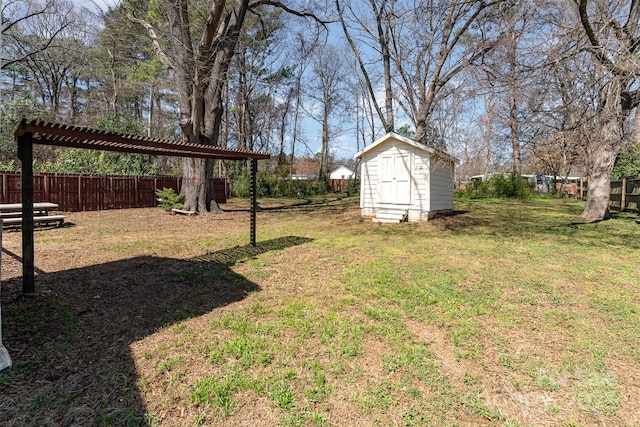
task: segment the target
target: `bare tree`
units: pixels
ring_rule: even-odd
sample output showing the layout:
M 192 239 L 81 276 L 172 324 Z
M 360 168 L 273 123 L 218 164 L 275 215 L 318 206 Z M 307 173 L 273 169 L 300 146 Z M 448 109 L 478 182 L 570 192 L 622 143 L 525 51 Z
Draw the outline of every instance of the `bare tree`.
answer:
M 51 0 L 10 0 L 2 3 L 1 10 L 1 33 L 3 38 L 0 62 L 0 69 L 4 69 L 18 63 L 23 62 L 43 52 L 52 46 L 58 37 L 71 23 L 69 16 L 72 5 L 65 1 Z
M 312 59 L 312 76 L 308 85 L 308 96 L 319 103 L 319 117 L 312 116 L 322 125 L 322 139 L 320 155 L 320 165 L 319 176 L 321 180 L 328 178 L 330 140 L 332 134 L 330 128 L 330 118 L 338 113 L 344 104 L 344 95 L 347 88 L 345 82 L 347 71 L 336 47 L 328 45 L 317 49 Z
M 528 123 L 532 131 L 524 143 L 524 150 L 530 167 L 537 172 L 565 178 L 572 173 L 584 174 L 588 160 L 586 155 L 589 140 L 588 135 L 594 111 L 593 106 L 597 101 L 597 80 L 594 75 L 593 63 L 584 55 L 573 55 L 555 63 L 553 67 L 544 67 L 537 71 L 537 80 L 531 80 L 529 88 L 521 90 L 527 93 L 527 104 L 522 103 L 529 111 Z M 583 75 L 578 78 L 576 70 L 583 70 Z M 551 52 L 550 57 L 558 58 L 557 52 Z
M 471 65 L 475 64 L 496 45 L 499 35 L 491 30 L 491 24 L 500 12 L 498 7 L 503 1 L 421 0 L 402 10 L 397 5 L 394 14 L 395 19 L 391 28 L 391 56 L 397 72 L 396 85 L 399 91 L 396 96 L 400 106 L 411 120 L 415 128 L 415 139 L 426 144 L 430 144 L 429 137 L 432 130 L 430 121 L 444 87 Z
M 198 11 L 198 16 L 204 17 L 199 41 L 192 40 L 196 27 L 190 23 L 195 19 L 190 11 L 194 5 L 186 0 L 165 0 L 161 5 L 166 21 L 150 22 L 130 15 L 130 19 L 145 27 L 154 46 L 156 54 L 172 75 L 179 100 L 179 121 L 183 139 L 192 142 L 218 146 L 224 108 L 222 101 L 230 63 L 236 52 L 236 47 L 248 12 L 260 13 L 260 8 L 276 7 L 298 16 L 316 18 L 310 11 L 298 11 L 278 1 L 264 0 L 237 0 L 231 1 L 211 0 L 208 9 Z M 219 209 L 214 200 L 210 178 L 212 174 L 212 163 L 199 159 L 184 159 L 183 164 L 185 203 L 185 209 L 202 213 Z M 168 47 L 164 45 L 160 29 L 168 40 Z
M 488 56 L 482 66 L 488 81 L 499 101 L 494 107 L 497 114 L 493 117 L 501 118 L 503 123 L 497 123 L 502 129 L 511 146 L 512 175 L 522 175 L 522 147 L 530 122 L 531 111 L 526 107 L 532 92 L 531 88 L 540 87 L 531 83 L 536 71 L 543 74 L 545 70 L 540 67 L 544 57 L 544 51 L 539 47 L 540 40 L 546 38 L 535 35 L 540 27 L 539 22 L 533 18 L 541 9 L 546 10 L 544 2 L 521 1 L 506 1 L 501 6 L 502 11 L 497 20 L 499 31 L 505 35 Z M 545 82 L 536 81 L 544 87 Z
M 291 139 L 290 167 L 289 171 L 292 176 L 296 168 L 296 158 L 295 153 L 299 142 L 304 142 L 303 137 L 303 133 L 300 128 L 301 117 L 303 110 L 303 77 L 310 65 L 312 56 L 315 50 L 320 44 L 320 32 L 313 32 L 309 38 L 303 31 L 297 31 L 294 35 L 294 44 L 296 47 L 293 53 L 293 59 L 296 64 L 294 80 L 291 94 L 294 98 L 293 115 L 293 122 L 291 128 L 292 132 Z
M 19 64 L 32 95 L 40 99 L 41 105 L 47 109 L 54 120 L 72 119 L 77 111 L 76 99 L 78 79 L 87 62 L 87 54 L 92 41 L 86 29 L 91 25 L 91 15 L 82 13 L 81 9 L 67 12 L 65 8 L 71 8 L 70 4 L 60 0 L 55 6 L 59 13 L 34 15 L 29 21 L 29 28 L 21 27 L 21 36 L 14 34 L 10 47 L 15 57 L 23 58 L 19 63 L 15 63 L 8 68 L 14 68 Z M 39 48 L 50 41 L 53 33 L 56 33 L 55 40 L 44 49 Z
M 506 74 L 506 81 L 508 88 L 509 110 L 509 125 L 512 150 L 513 164 L 513 174 L 518 177 L 522 172 L 521 165 L 521 145 L 518 118 L 518 93 L 520 86 L 520 76 L 522 71 L 519 67 L 519 63 L 518 46 L 523 33 L 527 18 L 526 11 L 522 12 L 523 7 L 525 10 L 530 6 L 525 2 L 518 2 L 519 10 L 515 4 L 509 8 L 509 12 L 506 15 L 506 30 L 509 36 L 505 38 L 505 55 L 508 66 L 508 70 Z
M 640 48 L 640 2 L 613 2 L 601 0 L 573 0 L 574 9 L 583 31 L 585 42 L 582 46 L 589 53 L 599 69 L 598 73 L 601 77 L 595 117 L 596 128 L 599 141 L 591 147 L 592 162 L 590 166 L 587 202 L 582 215 L 587 220 L 601 220 L 610 217 L 608 208 L 610 185 L 610 181 L 616 158 L 625 142 L 625 127 L 631 114 L 640 102 L 640 91 L 638 87 L 640 75 L 640 62 L 638 55 Z
M 394 121 L 392 75 L 391 64 L 391 27 L 394 21 L 394 1 L 383 0 L 354 1 L 335 0 L 336 9 L 344 34 L 357 62 L 359 70 L 362 76 L 362 85 L 369 95 L 370 106 L 375 110 L 385 132 L 392 132 L 395 128 Z M 376 85 L 379 72 L 378 65 L 380 61 L 382 65 L 382 77 L 384 85 L 384 108 L 380 105 L 376 95 Z M 364 54 L 368 51 L 376 52 L 373 56 Z M 361 39 L 360 46 L 356 40 Z

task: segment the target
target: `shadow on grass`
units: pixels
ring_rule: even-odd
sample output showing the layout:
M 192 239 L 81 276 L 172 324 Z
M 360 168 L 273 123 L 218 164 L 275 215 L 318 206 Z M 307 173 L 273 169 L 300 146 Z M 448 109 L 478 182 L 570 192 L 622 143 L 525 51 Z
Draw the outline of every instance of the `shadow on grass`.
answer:
M 2 247 L 2 253 L 6 255 L 7 256 L 9 256 L 15 260 L 19 263 L 22 264 L 22 257 L 19 255 L 11 251 L 6 248 Z M 34 265 L 34 272 L 38 274 L 40 274 L 45 273 Z
M 613 213 L 611 220 L 593 222 L 581 220 L 580 216 L 583 206 L 577 203 L 566 203 L 541 201 L 525 202 L 510 201 L 490 202 L 483 201 L 476 203 L 461 203 L 466 210 L 457 215 L 435 219 L 434 223 L 450 233 L 470 235 L 483 235 L 501 238 L 558 238 L 570 242 L 606 247 L 618 247 L 623 246 L 636 249 L 640 248 L 640 242 L 637 238 L 638 228 L 637 218 Z
M 307 243 L 312 239 L 288 236 L 263 242 L 255 247 L 239 246 L 206 254 L 189 260 L 145 256 L 51 273 L 40 273 L 36 279 L 37 297 L 25 298 L 21 296 L 21 277 L 2 283 L 3 340 L 14 362 L 13 369 L 0 373 L 0 425 L 148 425 L 149 420 L 145 418 L 145 407 L 136 383 L 137 377 L 129 345 L 173 323 L 205 314 L 215 309 L 241 300 L 261 288 L 229 268 L 265 252 L 280 250 Z
M 355 202 L 353 198 L 349 199 L 341 195 L 337 195 L 319 198 L 291 199 L 282 199 L 288 202 L 275 205 L 270 205 L 267 203 L 261 203 L 258 199 L 258 210 L 266 212 L 293 212 L 298 211 L 302 212 L 317 211 L 324 212 L 338 210 L 344 210 Z M 248 212 L 251 210 L 248 208 L 222 208 L 226 212 Z

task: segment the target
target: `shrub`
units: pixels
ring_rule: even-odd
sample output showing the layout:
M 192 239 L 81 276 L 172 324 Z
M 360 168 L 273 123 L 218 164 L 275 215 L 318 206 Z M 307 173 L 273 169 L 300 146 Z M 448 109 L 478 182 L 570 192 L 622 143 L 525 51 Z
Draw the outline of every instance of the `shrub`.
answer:
M 183 207 L 184 195 L 180 195 L 175 192 L 172 188 L 165 188 L 156 190 L 156 195 L 159 200 L 159 206 L 164 209 L 168 211 L 172 209 L 182 209 Z
M 492 176 L 487 180 L 482 181 L 478 180 L 472 181 L 467 188 L 468 197 L 473 198 L 505 198 L 528 199 L 532 197 L 532 190 L 529 181 L 525 178 L 509 174 L 498 174 Z M 461 197 L 461 194 L 456 195 Z
M 276 198 L 280 197 L 297 198 L 326 194 L 326 182 L 319 180 L 293 180 L 268 173 L 264 171 L 260 171 L 257 175 L 256 180 L 258 197 L 272 197 Z M 250 197 L 250 174 L 246 171 L 232 179 L 231 188 L 231 192 L 232 196 L 241 197 Z

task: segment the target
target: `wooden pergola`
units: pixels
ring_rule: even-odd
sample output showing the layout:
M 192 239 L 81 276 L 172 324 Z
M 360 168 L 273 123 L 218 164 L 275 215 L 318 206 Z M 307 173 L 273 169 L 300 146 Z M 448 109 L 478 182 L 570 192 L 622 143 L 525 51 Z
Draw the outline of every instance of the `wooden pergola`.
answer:
M 33 144 L 145 154 L 210 159 L 237 160 L 251 160 L 250 215 L 250 245 L 256 246 L 256 222 L 257 198 L 256 177 L 258 160 L 271 158 L 268 153 L 226 148 L 176 141 L 120 134 L 79 127 L 23 119 L 14 134 L 18 147 L 18 156 L 22 164 L 22 249 L 23 271 L 23 294 L 35 294 L 34 253 L 34 232 L 33 209 L 34 197 L 33 174 Z

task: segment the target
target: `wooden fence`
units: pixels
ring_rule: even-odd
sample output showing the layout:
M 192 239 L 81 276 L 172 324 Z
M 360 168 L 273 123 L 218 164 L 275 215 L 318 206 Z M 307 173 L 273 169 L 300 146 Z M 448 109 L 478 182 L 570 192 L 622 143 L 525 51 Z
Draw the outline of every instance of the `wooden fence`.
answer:
M 619 180 L 611 180 L 610 201 L 610 209 L 623 211 L 627 210 L 639 212 L 640 214 L 640 175 L 635 177 L 626 177 Z
M 156 189 L 171 188 L 179 192 L 182 186 L 182 177 L 159 176 L 155 177 L 137 176 L 99 175 L 69 174 L 36 173 L 34 177 L 34 202 L 52 202 L 58 204 L 61 211 L 85 211 L 126 208 L 152 207 L 157 205 Z M 0 203 L 21 203 L 21 172 L 0 172 Z M 226 203 L 227 193 L 227 187 L 225 179 L 215 178 L 214 183 L 214 197 L 218 203 Z
M 358 178 L 358 180 L 346 179 L 329 179 L 329 183 L 331 191 L 335 193 L 346 193 L 348 189 L 350 184 L 357 190 L 361 189 L 360 188 L 360 182 Z

